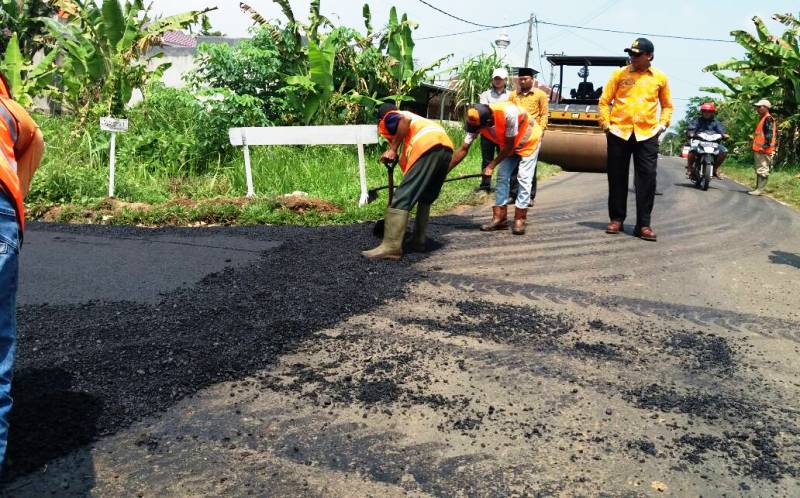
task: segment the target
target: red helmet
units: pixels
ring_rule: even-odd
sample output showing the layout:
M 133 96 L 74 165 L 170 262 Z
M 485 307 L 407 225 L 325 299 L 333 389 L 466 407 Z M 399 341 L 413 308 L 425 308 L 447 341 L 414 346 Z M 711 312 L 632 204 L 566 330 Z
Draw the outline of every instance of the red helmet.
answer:
M 716 111 L 714 102 L 706 102 L 708 103 L 703 103 L 700 107 L 701 112 L 702 111 L 707 111 L 714 112 Z

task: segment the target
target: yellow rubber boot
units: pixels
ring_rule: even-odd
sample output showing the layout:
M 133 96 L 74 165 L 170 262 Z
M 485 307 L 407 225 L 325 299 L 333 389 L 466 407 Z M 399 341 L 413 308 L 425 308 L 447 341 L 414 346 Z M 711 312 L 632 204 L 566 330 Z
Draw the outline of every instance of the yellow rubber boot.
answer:
M 384 232 L 383 242 L 376 248 L 361 252 L 363 256 L 371 260 L 389 260 L 396 261 L 401 259 L 402 255 L 402 246 L 408 220 L 409 211 L 391 208 L 387 208 L 385 213 Z

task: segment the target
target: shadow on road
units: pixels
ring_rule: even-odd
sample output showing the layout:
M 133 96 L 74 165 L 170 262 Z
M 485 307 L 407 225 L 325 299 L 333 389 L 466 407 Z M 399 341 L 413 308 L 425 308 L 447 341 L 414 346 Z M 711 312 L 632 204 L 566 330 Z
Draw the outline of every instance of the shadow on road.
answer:
M 606 229 L 609 223 L 606 222 L 580 221 L 576 223 L 577 225 L 605 232 Z
M 779 264 L 791 266 L 800 269 L 800 255 L 783 251 L 772 251 L 772 253 L 769 257 L 770 262 L 774 264 Z
M 44 466 L 48 461 L 64 456 L 94 440 L 97 435 L 97 421 L 103 410 L 103 401 L 92 394 L 78 391 L 74 385 L 74 375 L 61 368 L 29 368 L 16 372 L 11 393 L 14 401 L 11 413 L 6 472 L 3 476 L 3 481 L 8 481 Z M 86 476 L 93 477 L 91 455 L 82 459 L 87 468 L 76 469 L 86 483 Z
M 674 186 L 691 189 L 693 190 L 702 191 L 702 190 L 696 187 L 693 183 L 689 183 L 687 179 L 686 183 L 683 182 L 679 183 L 673 183 Z M 708 190 L 724 190 L 717 187 L 716 188 L 712 182 L 709 186 Z

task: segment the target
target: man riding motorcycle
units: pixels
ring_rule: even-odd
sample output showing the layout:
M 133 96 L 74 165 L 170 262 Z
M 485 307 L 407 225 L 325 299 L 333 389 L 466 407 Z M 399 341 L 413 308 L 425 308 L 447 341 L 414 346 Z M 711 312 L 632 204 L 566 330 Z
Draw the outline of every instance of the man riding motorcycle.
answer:
M 701 117 L 695 120 L 689 124 L 687 132 L 688 138 L 693 138 L 697 133 L 704 132 L 719 133 L 725 139 L 731 138 L 726 132 L 724 127 L 715 117 L 716 108 L 714 102 L 707 102 L 700 105 Z M 719 178 L 720 167 L 727 155 L 727 150 L 721 143 L 718 156 L 714 168 L 714 177 Z M 693 166 L 697 156 L 694 151 L 690 151 L 687 160 L 686 173 L 687 177 L 694 181 L 693 172 Z

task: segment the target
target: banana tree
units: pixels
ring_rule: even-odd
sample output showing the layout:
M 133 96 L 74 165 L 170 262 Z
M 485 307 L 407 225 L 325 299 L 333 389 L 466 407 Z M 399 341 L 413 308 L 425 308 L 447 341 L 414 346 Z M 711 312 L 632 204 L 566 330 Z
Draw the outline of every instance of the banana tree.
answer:
M 33 102 L 33 97 L 42 94 L 46 89 L 50 88 L 56 68 L 54 64 L 58 53 L 57 49 L 52 49 L 36 64 L 28 63 L 22 53 L 16 32 L 7 45 L 3 59 L 0 63 L 0 69 L 7 78 L 15 100 L 25 107 L 30 106 Z
M 385 45 L 389 59 L 389 71 L 395 80 L 392 89 L 396 100 L 404 100 L 411 90 L 418 87 L 426 78 L 431 71 L 438 67 L 452 56 L 447 55 L 424 67 L 419 68 L 415 67 L 413 52 L 415 44 L 413 40 L 413 32 L 419 25 L 409 20 L 405 13 L 399 21 L 397 14 L 396 7 L 391 7 L 389 21 L 386 34 L 381 41 L 381 46 Z
M 207 13 L 216 8 L 209 8 L 155 19 L 151 13 L 151 5 L 145 6 L 142 0 L 125 0 L 124 5 L 117 0 L 105 0 L 99 5 L 93 0 L 51 0 L 51 4 L 60 9 L 62 20 L 43 19 L 51 35 L 56 39 L 64 60 L 61 66 L 64 89 L 62 97 L 66 104 L 84 116 L 91 106 L 99 102 L 102 106 L 101 112 L 117 115 L 123 114 L 135 88 L 144 88 L 149 81 L 160 78 L 169 65 L 158 61 L 164 54 L 150 49 L 160 44 L 163 35 L 171 31 L 185 29 L 207 20 Z
M 47 45 L 44 35 L 48 32 L 39 18 L 55 15 L 57 11 L 45 0 L 0 0 L 0 53 L 5 53 L 10 42 L 12 35 L 17 34 L 17 44 L 20 52 L 26 60 L 31 60 L 36 53 Z
M 778 156 L 779 162 L 800 162 L 800 19 L 790 14 L 776 14 L 773 18 L 790 28 L 780 36 L 771 35 L 762 19 L 756 16 L 752 19 L 756 29 L 755 36 L 747 31 L 739 30 L 731 32 L 732 37 L 748 52 L 745 59 L 733 59 L 706 67 L 704 71 L 710 71 L 725 87 L 705 88 L 701 90 L 722 94 L 728 100 L 739 103 L 741 107 L 749 105 L 760 98 L 769 98 L 774 105 L 773 112 L 778 118 L 778 127 L 781 135 Z
M 308 60 L 308 69 L 306 74 L 289 76 L 286 80 L 288 84 L 296 86 L 308 92 L 303 108 L 305 124 L 308 124 L 320 110 L 330 99 L 334 90 L 333 72 L 337 49 L 341 38 L 341 33 L 338 29 L 324 37 L 319 44 L 313 40 L 309 39 L 307 48 Z

